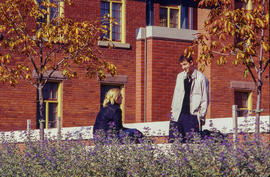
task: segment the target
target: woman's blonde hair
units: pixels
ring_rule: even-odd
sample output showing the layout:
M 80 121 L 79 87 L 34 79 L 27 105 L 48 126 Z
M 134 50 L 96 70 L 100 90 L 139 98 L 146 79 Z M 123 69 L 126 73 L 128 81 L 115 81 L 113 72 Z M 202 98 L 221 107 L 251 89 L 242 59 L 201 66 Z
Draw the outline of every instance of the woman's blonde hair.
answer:
M 117 88 L 112 88 L 114 89 L 110 89 L 106 94 L 103 102 L 103 107 L 106 107 L 109 103 L 113 105 L 120 95 L 121 94 L 119 89 Z

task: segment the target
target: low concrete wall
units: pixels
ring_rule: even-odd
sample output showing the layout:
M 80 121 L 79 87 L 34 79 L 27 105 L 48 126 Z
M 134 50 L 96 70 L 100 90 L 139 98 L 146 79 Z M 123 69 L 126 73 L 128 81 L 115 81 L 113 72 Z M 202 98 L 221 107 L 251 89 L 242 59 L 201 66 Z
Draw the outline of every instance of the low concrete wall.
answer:
M 136 128 L 141 131 L 147 136 L 168 136 L 169 130 L 169 121 L 163 121 L 161 122 L 154 122 L 138 123 L 134 123 L 124 124 L 125 127 L 130 128 Z M 92 132 L 93 126 L 86 126 L 84 127 L 65 127 L 61 129 L 62 141 L 67 139 L 71 140 L 82 139 L 90 139 L 94 137 Z M 223 133 L 233 133 L 233 118 L 217 118 L 215 119 L 207 119 L 204 127 L 203 125 L 203 129 L 215 129 L 220 131 Z M 26 129 L 25 131 L 3 132 L 0 133 L 0 143 L 5 139 L 6 140 L 17 142 L 24 142 L 27 138 L 27 133 Z M 250 132 L 254 132 L 255 124 L 255 117 L 250 117 L 246 118 L 242 117 L 238 117 L 238 123 L 239 131 Z M 261 132 L 270 132 L 270 116 L 261 116 L 261 121 L 262 123 L 261 128 Z M 57 135 L 57 131 L 56 127 L 51 129 L 45 129 L 45 137 L 56 141 Z M 31 140 L 39 140 L 39 130 L 35 129 L 36 130 L 30 130 Z

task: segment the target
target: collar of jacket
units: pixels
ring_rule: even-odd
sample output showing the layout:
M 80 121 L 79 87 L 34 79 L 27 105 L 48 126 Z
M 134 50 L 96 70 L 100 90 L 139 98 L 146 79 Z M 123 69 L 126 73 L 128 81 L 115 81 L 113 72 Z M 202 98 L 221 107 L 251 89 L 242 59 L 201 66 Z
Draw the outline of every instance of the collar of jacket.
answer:
M 197 77 L 197 69 L 194 69 L 194 70 L 191 76 L 192 79 L 196 79 Z M 184 79 L 186 79 L 187 78 L 187 74 L 184 70 Z

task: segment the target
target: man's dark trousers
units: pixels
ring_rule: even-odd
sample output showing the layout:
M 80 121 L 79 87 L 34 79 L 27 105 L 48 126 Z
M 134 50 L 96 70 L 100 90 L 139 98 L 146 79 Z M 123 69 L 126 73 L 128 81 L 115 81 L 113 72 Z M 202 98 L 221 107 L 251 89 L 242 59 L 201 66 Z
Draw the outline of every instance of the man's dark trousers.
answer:
M 170 121 L 169 130 L 169 138 L 168 142 L 171 143 L 173 143 L 175 139 L 180 139 L 181 137 L 181 142 L 186 142 L 187 138 L 186 134 L 187 135 L 190 132 L 194 131 L 195 132 L 199 132 L 199 126 L 197 118 L 198 117 L 187 113 L 181 113 L 177 122 L 174 121 Z

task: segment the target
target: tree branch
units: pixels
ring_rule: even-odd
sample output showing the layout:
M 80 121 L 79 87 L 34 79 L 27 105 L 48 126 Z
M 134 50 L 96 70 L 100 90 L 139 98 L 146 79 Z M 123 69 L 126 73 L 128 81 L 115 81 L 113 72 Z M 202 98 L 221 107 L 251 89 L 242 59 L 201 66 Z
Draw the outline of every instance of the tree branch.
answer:
M 36 84 L 35 84 L 30 80 L 26 79 L 23 75 L 20 75 L 20 78 L 24 79 L 26 81 L 36 88 L 37 88 Z M 26 73 L 24 71 L 21 72 Z
M 19 34 L 18 30 L 22 32 L 25 36 L 29 37 L 29 36 L 25 31 L 18 27 L 18 26 L 15 22 L 11 20 L 4 10 L 5 9 L 1 8 L 3 13 L 4 13 L 6 19 L 12 24 L 13 28 L 15 31 L 17 35 L 18 36 L 19 36 L 23 39 Z M 39 71 L 30 53 L 28 51 L 27 54 L 30 59 L 30 60 L 34 67 L 37 74 L 39 75 Z M 27 44 L 25 40 L 24 43 L 24 44 L 26 48 Z M 21 19 L 22 19 L 21 13 L 20 15 Z
M 270 61 L 270 60 L 269 58 L 265 65 L 263 69 L 262 68 L 262 73 L 266 70 L 268 65 L 269 65 Z
M 262 82 L 263 83 L 269 78 L 269 74 L 267 74 L 264 78 Z
M 265 68 L 261 68 L 264 66 L 262 66 L 263 64 L 262 60 L 263 56 L 263 45 L 265 34 L 264 35 L 264 30 L 262 27 L 261 34 L 260 45 L 260 49 L 259 64 L 258 79 L 260 82 L 262 78 L 261 77 L 263 72 Z M 262 4 L 263 8 L 262 16 L 266 15 L 265 14 L 265 0 L 264 0 Z M 268 63 L 268 61 L 265 66 L 267 67 Z
M 20 78 L 24 79 L 26 81 L 32 85 L 33 86 L 37 88 L 35 84 L 30 80 L 26 79 L 22 74 L 20 74 Z M 5 65 L 2 63 L 0 63 L 1 66 L 5 68 L 7 72 L 11 74 L 13 77 L 12 72 L 10 69 L 11 68 L 9 68 Z M 25 74 L 27 74 L 22 70 L 20 71 Z
M 38 76 L 40 74 L 35 62 L 31 55 L 28 53 L 27 54 L 31 62 L 32 63 L 37 74 Z
M 69 59 L 73 57 L 73 58 L 79 55 L 80 52 L 84 50 L 85 47 L 87 47 L 87 44 L 88 40 L 84 46 L 83 46 L 73 54 L 68 55 L 70 56 L 65 57 L 57 63 L 55 67 L 53 69 L 51 73 L 50 71 L 50 75 L 49 73 L 47 80 L 46 78 L 47 81 L 52 75 L 64 61 Z
M 257 66 L 256 66 L 252 56 L 250 54 L 250 58 L 251 60 L 254 64 L 254 66 L 256 73 L 258 73 L 258 69 Z
M 11 73 L 10 69 L 5 65 L 2 63 L 0 63 L 0 65 L 6 69 L 9 73 Z
M 52 49 L 46 56 L 44 62 L 43 66 L 44 65 L 45 67 L 47 63 L 51 55 L 51 54 L 60 52 L 63 48 L 63 45 L 60 46 L 60 47 L 56 49 L 57 48 Z
M 258 85 L 255 77 L 250 67 L 246 62 L 245 64 L 248 70 L 251 75 L 254 82 L 256 86 Z

